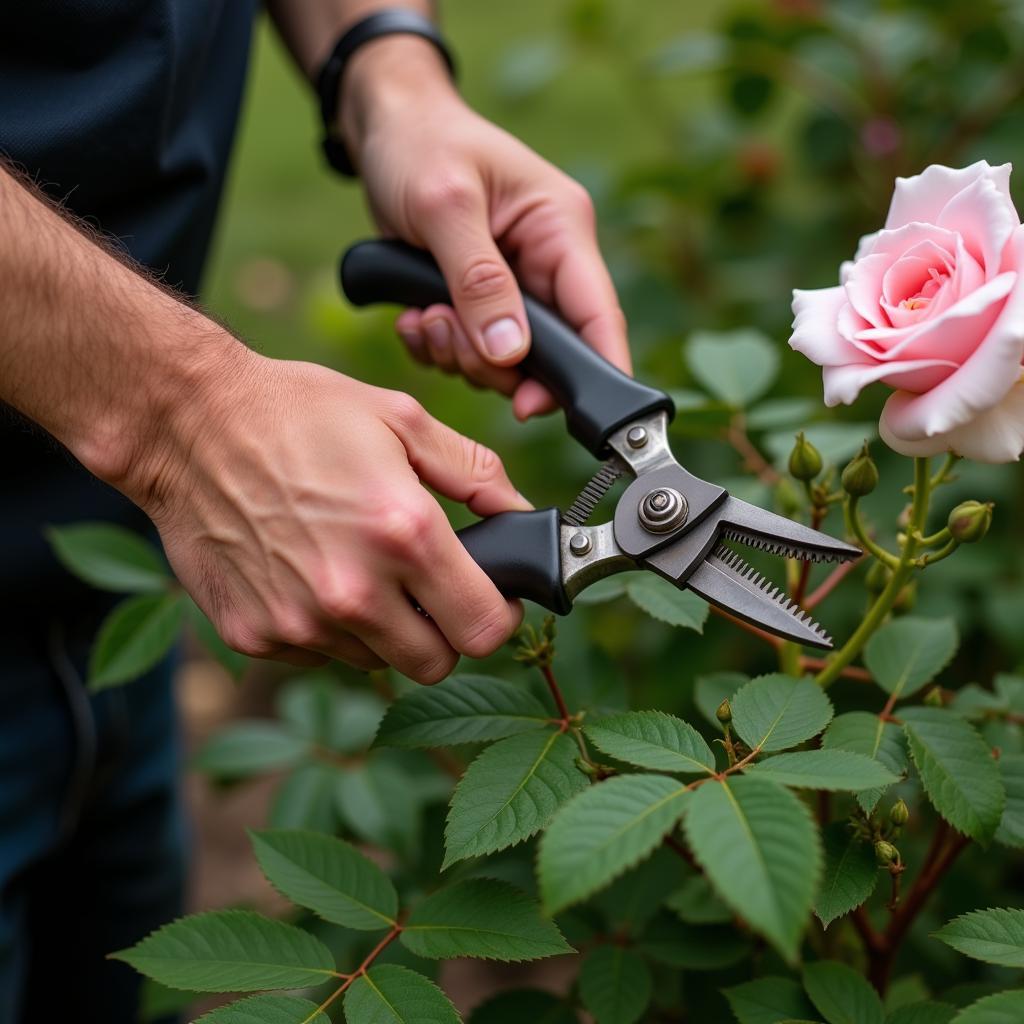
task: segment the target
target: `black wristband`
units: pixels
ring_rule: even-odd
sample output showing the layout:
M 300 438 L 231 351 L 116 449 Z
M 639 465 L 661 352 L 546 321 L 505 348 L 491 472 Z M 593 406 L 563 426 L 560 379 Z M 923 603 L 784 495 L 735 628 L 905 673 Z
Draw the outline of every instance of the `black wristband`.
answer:
M 401 8 L 389 8 L 370 15 L 353 25 L 341 36 L 317 76 L 317 88 L 325 131 L 323 150 L 328 162 L 334 169 L 347 176 L 356 177 L 356 172 L 344 142 L 338 133 L 337 118 L 340 96 L 340 84 L 347 62 L 361 46 L 379 37 L 395 34 L 411 34 L 426 39 L 436 47 L 454 78 L 455 74 L 454 60 L 437 27 L 431 20 L 415 12 Z

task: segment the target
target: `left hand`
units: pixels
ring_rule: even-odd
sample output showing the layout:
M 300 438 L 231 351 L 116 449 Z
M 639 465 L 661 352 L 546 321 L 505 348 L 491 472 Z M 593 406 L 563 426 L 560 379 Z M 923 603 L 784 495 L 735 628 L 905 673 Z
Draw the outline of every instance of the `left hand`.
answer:
M 431 44 L 415 38 L 395 36 L 366 45 L 346 71 L 342 116 L 342 131 L 363 179 L 372 211 L 381 231 L 430 250 L 444 273 L 455 307 L 440 305 L 402 313 L 395 327 L 416 359 L 512 396 L 514 412 L 520 420 L 554 408 L 553 399 L 537 381 L 525 380 L 513 367 L 528 351 L 529 329 L 517 280 L 542 302 L 551 306 L 596 350 L 627 373 L 631 368 L 624 318 L 597 243 L 593 203 L 583 187 L 507 133 L 476 114 L 461 100 Z

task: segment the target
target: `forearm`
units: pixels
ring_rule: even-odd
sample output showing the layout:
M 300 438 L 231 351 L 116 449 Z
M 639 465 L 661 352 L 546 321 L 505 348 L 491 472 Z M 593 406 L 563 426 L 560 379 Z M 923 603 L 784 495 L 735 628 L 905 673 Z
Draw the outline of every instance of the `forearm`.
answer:
M 0 248 L 0 399 L 50 432 L 92 472 L 124 490 L 142 488 L 140 467 L 148 462 L 159 433 L 170 429 L 177 412 L 191 402 L 197 409 L 213 389 L 215 377 L 234 361 L 242 364 L 249 353 L 230 334 L 123 262 L 0 165 L 0 223 L 4 224 L 5 243 Z

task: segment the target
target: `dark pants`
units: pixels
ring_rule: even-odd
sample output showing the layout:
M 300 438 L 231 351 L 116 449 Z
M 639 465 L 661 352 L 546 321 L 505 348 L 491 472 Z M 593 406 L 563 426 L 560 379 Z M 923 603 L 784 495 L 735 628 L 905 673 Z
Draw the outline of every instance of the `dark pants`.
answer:
M 178 783 L 179 758 L 169 662 L 137 682 L 89 697 L 81 681 L 88 644 L 66 642 L 57 626 L 35 636 L 8 636 L 0 625 L 0 1024 L 36 1024 L 52 1020 L 136 1024 L 140 977 L 125 964 L 105 959 L 107 953 L 126 947 L 181 913 L 184 845 Z

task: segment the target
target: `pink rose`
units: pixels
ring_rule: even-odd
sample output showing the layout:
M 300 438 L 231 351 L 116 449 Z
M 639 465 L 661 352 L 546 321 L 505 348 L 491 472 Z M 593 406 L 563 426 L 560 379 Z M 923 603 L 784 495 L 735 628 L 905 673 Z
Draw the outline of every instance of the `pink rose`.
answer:
M 793 292 L 794 323 L 790 346 L 823 367 L 825 404 L 852 403 L 864 387 L 878 380 L 893 389 L 878 425 L 884 442 L 902 454 L 920 456 L 949 451 L 987 463 L 1018 460 L 1024 447 L 1024 274 L 1024 232 L 1008 191 L 1010 164 L 994 167 L 983 161 L 959 170 L 933 164 L 917 177 L 898 178 L 884 229 L 861 239 L 854 261 L 842 264 L 839 287 Z

